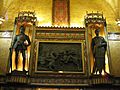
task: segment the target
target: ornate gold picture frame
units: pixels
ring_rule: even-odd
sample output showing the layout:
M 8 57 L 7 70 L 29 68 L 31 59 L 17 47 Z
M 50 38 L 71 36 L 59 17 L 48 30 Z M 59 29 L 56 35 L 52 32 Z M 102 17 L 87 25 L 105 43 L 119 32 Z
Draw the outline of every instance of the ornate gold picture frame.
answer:
M 33 42 L 31 46 L 32 50 L 31 51 L 32 55 L 30 61 L 31 59 L 30 65 L 30 69 L 29 73 L 31 76 L 31 84 L 50 85 L 60 85 L 64 86 L 69 85 L 75 86 L 78 85 L 89 85 L 85 82 L 87 82 L 87 79 L 82 79 L 83 77 L 86 78 L 87 74 L 87 61 L 86 61 L 88 57 L 87 58 L 86 37 L 86 33 L 85 28 L 81 28 L 65 27 L 36 27 L 34 33 Z M 33 77 L 35 78 L 32 78 Z
M 33 41 L 32 50 L 33 56 L 31 56 L 32 60 L 32 62 L 30 66 L 32 70 L 31 74 L 32 73 L 34 75 L 38 75 L 42 73 L 58 73 L 56 74 L 63 73 L 74 73 L 85 74 L 86 70 L 85 72 L 86 65 L 85 64 L 86 57 L 87 57 L 85 53 L 86 49 L 85 30 L 84 28 L 75 28 L 57 27 L 37 27 L 34 33 L 34 37 Z

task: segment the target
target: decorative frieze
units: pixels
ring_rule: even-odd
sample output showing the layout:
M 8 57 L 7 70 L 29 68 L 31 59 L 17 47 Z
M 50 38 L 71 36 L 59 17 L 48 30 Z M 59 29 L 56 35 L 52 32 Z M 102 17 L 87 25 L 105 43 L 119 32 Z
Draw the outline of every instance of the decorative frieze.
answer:
M 39 38 L 44 39 L 47 37 L 48 40 L 48 38 L 51 39 L 49 38 L 53 39 L 57 38 L 58 39 L 75 39 L 84 40 L 85 38 L 85 33 L 83 32 L 48 32 L 50 33 L 46 32 L 37 32 L 36 34 L 36 38 L 39 39 Z
M 52 79 L 44 78 L 31 78 L 31 84 L 35 85 L 39 84 L 40 85 L 60 85 L 58 86 L 62 85 L 67 86 L 65 85 L 69 86 L 67 85 L 72 86 L 79 86 L 77 85 L 81 86 L 79 85 L 88 86 L 88 80 L 86 79 L 77 79 L 63 78 L 50 78 Z

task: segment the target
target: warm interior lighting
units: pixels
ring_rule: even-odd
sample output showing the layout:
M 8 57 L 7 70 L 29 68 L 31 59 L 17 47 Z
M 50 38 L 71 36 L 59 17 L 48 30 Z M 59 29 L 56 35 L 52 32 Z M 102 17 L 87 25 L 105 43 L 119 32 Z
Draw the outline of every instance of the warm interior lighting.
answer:
M 70 27 L 84 27 L 84 24 L 82 23 L 71 23 Z
M 21 71 L 22 71 L 23 67 L 23 62 L 22 53 L 19 53 L 19 57 L 18 60 L 19 58 L 18 63 L 18 69 L 16 70 Z M 26 52 L 26 61 L 25 70 L 29 71 L 28 70 L 28 68 L 29 64 L 28 66 L 29 62 L 30 52 L 28 49 Z M 13 49 L 12 60 L 12 71 L 15 70 L 15 51 Z
M 62 25 L 54 25 L 54 27 L 68 27 L 68 25 L 64 24 L 60 24 Z
M 7 32 L 2 33 L 2 37 L 10 37 L 11 36 L 9 32 L 5 31 Z
M 117 19 L 116 22 L 119 27 L 120 25 L 120 19 Z
M 63 71 L 59 71 L 59 73 L 63 73 Z
M 2 16 L 1 18 L 0 16 L 0 21 L 5 21 Z
M 114 33 L 113 33 L 109 35 L 109 39 L 113 40 L 119 38 L 117 37 L 119 36 Z
M 29 25 L 34 25 L 30 22 L 26 23 Z
M 42 24 L 38 23 L 38 26 L 52 26 L 52 24 L 50 23 L 44 23 Z
M 0 21 L 0 24 L 2 24 L 2 21 Z
M 37 21 L 41 22 L 42 20 L 43 22 L 44 18 L 37 17 Z
M 105 70 L 107 73 L 111 73 L 109 71 L 109 67 L 107 54 L 105 56 Z M 102 71 L 102 75 L 105 75 L 104 71 Z
M 72 27 L 80 27 L 80 24 L 76 23 L 73 23 L 69 26 Z
M 2 24 L 5 20 L 3 17 L 0 17 L 0 24 Z
M 105 71 L 108 73 L 110 73 L 109 68 L 108 59 L 107 54 L 106 52 L 105 59 Z M 102 75 L 105 75 L 104 71 L 102 69 Z M 99 75 L 99 71 L 97 71 L 97 75 Z M 91 72 L 92 72 L 92 71 L 91 70 Z M 95 73 L 94 72 L 94 74 L 95 74 Z

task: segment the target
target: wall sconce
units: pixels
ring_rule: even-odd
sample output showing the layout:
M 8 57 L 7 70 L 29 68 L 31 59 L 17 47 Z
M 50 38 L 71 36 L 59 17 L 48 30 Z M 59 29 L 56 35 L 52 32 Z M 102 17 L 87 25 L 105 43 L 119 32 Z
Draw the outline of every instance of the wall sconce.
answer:
M 0 17 L 0 24 L 2 24 L 5 20 L 3 17 Z
M 119 27 L 120 25 L 120 19 L 116 19 L 116 22 Z

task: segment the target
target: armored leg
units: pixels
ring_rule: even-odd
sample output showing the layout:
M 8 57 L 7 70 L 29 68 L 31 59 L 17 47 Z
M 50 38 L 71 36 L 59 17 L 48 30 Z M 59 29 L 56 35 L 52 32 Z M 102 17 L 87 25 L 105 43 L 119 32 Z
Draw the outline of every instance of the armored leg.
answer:
M 23 71 L 25 71 L 25 69 L 26 59 L 25 50 L 22 50 L 22 54 L 23 60 Z
M 15 50 L 15 63 L 16 71 L 18 68 L 18 62 L 19 50 Z

